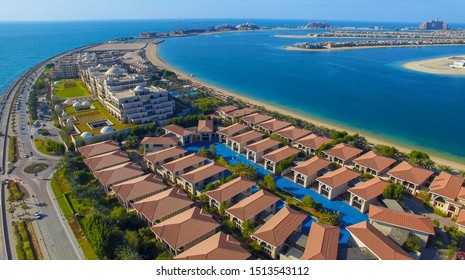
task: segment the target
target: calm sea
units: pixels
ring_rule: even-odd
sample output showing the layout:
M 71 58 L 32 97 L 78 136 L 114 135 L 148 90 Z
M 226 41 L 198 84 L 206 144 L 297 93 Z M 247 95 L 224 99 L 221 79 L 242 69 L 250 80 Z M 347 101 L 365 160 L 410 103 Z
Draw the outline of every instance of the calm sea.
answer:
M 160 47 L 160 55 L 170 64 L 189 73 L 194 73 L 198 78 L 221 87 L 268 102 L 379 137 L 465 160 L 465 78 L 430 75 L 405 70 L 400 66 L 408 61 L 461 54 L 465 54 L 465 47 L 398 48 L 357 50 L 333 52 L 286 52 L 283 47 L 303 40 L 274 38 L 274 34 L 289 34 L 300 33 L 293 31 L 265 31 L 258 32 L 233 33 L 169 39 Z M 201 28 L 224 23 L 237 24 L 247 20 L 191 20 L 104 21 L 84 22 L 52 22 L 0 23 L 0 92 L 18 75 L 30 67 L 47 58 L 70 49 L 119 37 L 132 36 L 144 31 L 165 31 L 188 28 Z M 292 27 L 304 24 L 309 21 L 249 20 L 261 26 L 282 27 Z M 417 24 L 398 23 L 332 22 L 335 26 L 350 26 L 361 27 L 377 25 L 395 27 L 413 26 Z

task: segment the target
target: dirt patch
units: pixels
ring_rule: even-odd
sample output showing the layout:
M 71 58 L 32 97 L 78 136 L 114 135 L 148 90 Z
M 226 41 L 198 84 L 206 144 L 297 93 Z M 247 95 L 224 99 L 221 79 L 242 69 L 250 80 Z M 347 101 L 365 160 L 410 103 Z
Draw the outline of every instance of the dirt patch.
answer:
M 76 83 L 65 83 L 64 86 L 64 88 L 72 88 L 77 87 Z

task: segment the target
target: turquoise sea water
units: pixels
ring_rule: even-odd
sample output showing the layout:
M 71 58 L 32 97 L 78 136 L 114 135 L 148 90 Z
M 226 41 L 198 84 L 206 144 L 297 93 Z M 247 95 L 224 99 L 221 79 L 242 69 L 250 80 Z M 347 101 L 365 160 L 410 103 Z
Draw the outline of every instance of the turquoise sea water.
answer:
M 283 50 L 284 46 L 306 40 L 273 38 L 273 34 L 289 34 L 300 33 L 293 31 L 266 31 L 256 32 L 232 33 L 170 39 L 163 43 L 160 52 L 161 57 L 174 66 L 188 73 L 194 73 L 199 79 L 233 91 L 305 114 L 376 136 L 458 158 L 465 162 L 465 114 L 463 108 L 465 101 L 465 78 L 431 75 L 404 70 L 401 65 L 408 61 L 461 54 L 465 54 L 465 47 L 398 48 L 357 50 L 333 52 L 292 52 Z M 201 28 L 224 23 L 234 24 L 251 21 L 261 26 L 282 27 L 291 27 L 305 24 L 308 20 L 297 21 L 271 20 L 218 20 L 168 20 L 65 22 L 32 22 L 16 23 L 0 22 L 0 92 L 21 73 L 43 60 L 70 49 L 119 37 L 133 36 L 143 31 L 165 31 L 188 28 Z M 379 25 L 397 27 L 413 26 L 417 24 L 398 23 L 332 22 L 337 26 L 355 26 L 359 27 Z M 457 24 L 452 27 L 465 27 Z

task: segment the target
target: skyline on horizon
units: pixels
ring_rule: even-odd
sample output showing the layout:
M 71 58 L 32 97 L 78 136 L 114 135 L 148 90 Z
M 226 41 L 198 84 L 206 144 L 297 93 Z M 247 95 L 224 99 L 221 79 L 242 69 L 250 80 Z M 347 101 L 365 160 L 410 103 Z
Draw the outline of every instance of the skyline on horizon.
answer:
M 154 2 L 148 0 L 118 1 L 103 0 L 96 2 L 89 0 L 66 2 L 55 0 L 34 1 L 30 0 L 19 0 L 13 2 L 3 3 L 0 12 L 0 21 L 69 21 L 92 20 L 140 20 L 163 19 L 277 19 L 300 20 L 310 19 L 324 21 L 322 20 L 393 22 L 422 22 L 432 19 L 439 19 L 449 23 L 465 23 L 461 11 L 465 10 L 465 1 L 459 0 L 446 0 L 439 3 L 433 0 L 411 0 L 407 2 L 402 0 L 393 0 L 387 3 L 381 0 L 334 0 L 329 2 L 322 0 L 293 0 L 289 1 L 277 0 L 256 0 L 252 2 L 245 0 L 225 0 L 221 1 L 203 0 L 192 1 L 178 0 L 165 0 Z

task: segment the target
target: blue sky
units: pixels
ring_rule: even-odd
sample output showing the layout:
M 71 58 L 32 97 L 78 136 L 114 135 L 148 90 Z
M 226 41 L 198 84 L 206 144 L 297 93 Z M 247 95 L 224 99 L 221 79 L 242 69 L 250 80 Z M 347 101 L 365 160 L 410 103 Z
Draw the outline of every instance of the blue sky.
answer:
M 123 1 L 113 0 L 0 0 L 0 21 L 45 20 L 84 20 L 107 19 L 151 19 L 174 18 L 253 18 L 343 20 L 416 22 L 420 22 L 434 18 L 442 19 L 447 22 L 464 22 L 465 0 L 459 0 L 127 0 Z

